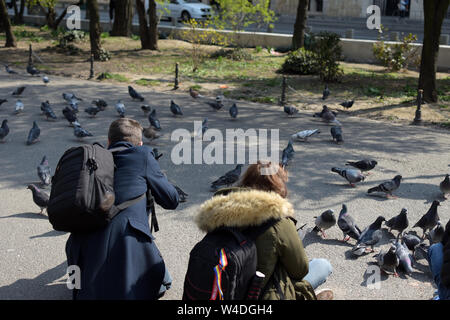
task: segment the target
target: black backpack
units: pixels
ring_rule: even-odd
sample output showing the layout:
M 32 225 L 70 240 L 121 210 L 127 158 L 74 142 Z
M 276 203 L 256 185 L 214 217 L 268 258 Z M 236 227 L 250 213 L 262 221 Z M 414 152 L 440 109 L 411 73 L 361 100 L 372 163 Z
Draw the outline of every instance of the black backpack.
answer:
M 184 283 L 183 300 L 240 300 L 253 299 L 252 294 L 249 289 L 255 279 L 257 264 L 257 251 L 255 243 L 256 238 L 271 226 L 275 224 L 278 220 L 272 219 L 259 226 L 255 227 L 251 227 L 244 230 L 228 227 L 221 227 L 209 233 L 198 243 L 194 247 L 191 251 L 188 267 Z
M 84 145 L 68 149 L 59 160 L 52 181 L 51 192 L 47 209 L 49 220 L 55 230 L 60 231 L 79 233 L 88 233 L 104 227 L 121 211 L 147 197 L 147 209 L 152 209 L 152 226 L 155 222 L 155 232 L 158 228 L 154 211 L 153 198 L 149 189 L 147 193 L 118 205 L 114 205 L 115 200 L 114 187 L 114 173 L 115 167 L 114 163 L 113 152 L 125 150 L 125 146 L 108 150 L 99 144 L 95 143 L 91 145 Z

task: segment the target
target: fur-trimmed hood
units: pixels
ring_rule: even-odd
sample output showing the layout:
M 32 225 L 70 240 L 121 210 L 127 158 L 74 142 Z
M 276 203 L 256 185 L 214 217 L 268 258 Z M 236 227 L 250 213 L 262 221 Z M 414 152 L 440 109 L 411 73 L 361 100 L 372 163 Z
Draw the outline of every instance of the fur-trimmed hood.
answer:
M 219 194 L 208 200 L 201 205 L 200 212 L 196 215 L 195 220 L 196 224 L 202 231 L 209 232 L 219 227 L 225 226 L 232 227 L 240 227 L 257 226 L 272 218 L 294 217 L 294 211 L 291 203 L 276 193 L 247 189 L 236 190 L 225 195 Z

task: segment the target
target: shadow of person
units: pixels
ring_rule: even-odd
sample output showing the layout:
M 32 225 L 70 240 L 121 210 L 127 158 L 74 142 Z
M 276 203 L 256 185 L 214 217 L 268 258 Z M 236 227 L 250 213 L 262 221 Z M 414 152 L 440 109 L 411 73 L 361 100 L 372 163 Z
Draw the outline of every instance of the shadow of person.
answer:
M 49 237 L 53 237 L 65 235 L 67 234 L 67 232 L 63 232 L 52 230 L 51 231 L 44 233 L 43 234 L 29 237 L 29 239 L 42 238 Z
M 34 278 L 30 279 L 20 279 L 9 285 L 0 287 L 0 300 L 69 300 L 72 296 L 72 291 L 67 288 L 65 280 L 60 279 L 66 275 L 67 262 L 64 262 L 48 270 Z
M 38 213 L 39 212 L 35 213 L 27 212 L 25 213 L 20 213 L 14 214 L 7 216 L 0 217 L 0 219 L 11 218 L 18 218 L 35 219 L 48 219 L 48 217 L 46 215 Z

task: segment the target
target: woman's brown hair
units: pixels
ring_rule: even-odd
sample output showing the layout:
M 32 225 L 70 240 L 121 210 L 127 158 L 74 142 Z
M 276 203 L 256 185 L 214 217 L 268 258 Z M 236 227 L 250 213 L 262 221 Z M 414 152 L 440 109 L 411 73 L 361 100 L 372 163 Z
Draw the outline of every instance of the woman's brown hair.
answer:
M 244 187 L 266 191 L 271 191 L 277 193 L 284 198 L 288 197 L 287 196 L 287 188 L 286 183 L 288 180 L 288 175 L 286 170 L 282 168 L 279 164 L 275 164 L 276 168 L 276 172 L 272 174 L 261 174 L 269 170 L 273 170 L 271 162 L 263 162 L 259 161 L 255 164 L 251 164 L 246 171 L 243 176 L 239 186 Z

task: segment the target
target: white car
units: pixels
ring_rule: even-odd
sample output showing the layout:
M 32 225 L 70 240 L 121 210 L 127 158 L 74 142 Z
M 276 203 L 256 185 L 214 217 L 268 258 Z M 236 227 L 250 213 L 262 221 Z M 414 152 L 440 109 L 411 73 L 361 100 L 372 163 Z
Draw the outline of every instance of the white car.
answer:
M 203 20 L 210 18 L 213 13 L 212 7 L 197 0 L 166 0 L 166 2 L 162 5 L 157 4 L 158 15 L 161 15 L 161 18 L 170 18 L 175 17 L 183 21 L 187 21 L 192 18 L 193 19 Z

